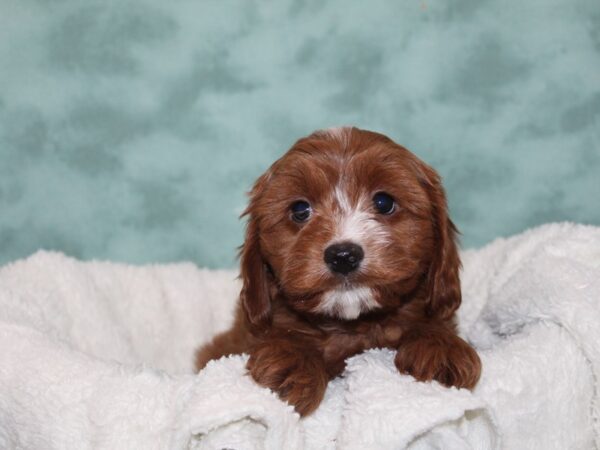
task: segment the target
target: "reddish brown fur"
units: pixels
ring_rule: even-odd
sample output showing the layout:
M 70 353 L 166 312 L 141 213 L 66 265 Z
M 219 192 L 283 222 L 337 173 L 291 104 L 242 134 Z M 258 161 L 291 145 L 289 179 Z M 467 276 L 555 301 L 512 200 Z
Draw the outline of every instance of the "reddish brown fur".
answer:
M 234 326 L 197 351 L 196 367 L 201 370 L 209 360 L 230 354 L 249 353 L 248 370 L 258 383 L 275 391 L 302 415 L 310 414 L 321 402 L 328 380 L 343 372 L 346 358 L 370 348 L 381 347 L 397 349 L 395 364 L 400 371 L 423 381 L 435 379 L 448 386 L 471 388 L 478 382 L 481 366 L 476 352 L 455 333 L 454 314 L 461 301 L 459 274 L 460 264 L 456 242 L 456 229 L 448 217 L 445 195 L 437 173 L 407 150 L 380 134 L 352 128 L 336 133 L 320 131 L 300 140 L 255 183 L 245 215 L 249 216 L 245 242 L 241 251 L 241 275 L 243 286 Z M 333 193 L 336 186 L 342 190 L 353 206 L 381 191 L 391 194 L 400 208 L 389 216 L 372 215 L 377 230 L 385 234 L 385 242 L 372 233 L 363 235 L 366 259 L 360 269 L 343 280 L 328 272 L 323 261 L 323 250 L 334 237 L 342 205 Z M 343 283 L 369 287 L 379 308 L 364 312 L 354 320 L 347 320 L 317 311 L 326 293 Z M 298 199 L 310 201 L 315 211 L 308 222 L 301 225 L 290 220 L 289 206 Z

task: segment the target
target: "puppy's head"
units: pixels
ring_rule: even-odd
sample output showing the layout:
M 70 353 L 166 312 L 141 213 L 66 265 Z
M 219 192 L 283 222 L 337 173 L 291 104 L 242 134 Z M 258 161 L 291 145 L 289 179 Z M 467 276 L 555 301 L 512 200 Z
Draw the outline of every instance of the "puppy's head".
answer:
M 256 182 L 250 194 L 250 202 L 245 214 L 249 216 L 245 242 L 241 250 L 242 304 L 250 323 L 257 326 L 269 322 L 272 298 L 279 296 L 293 309 L 301 312 L 351 320 L 366 312 L 396 308 L 418 293 L 426 301 L 425 310 L 431 316 L 449 318 L 460 304 L 459 259 L 455 241 L 456 229 L 447 216 L 446 198 L 437 173 L 407 150 L 380 134 L 353 128 L 337 128 L 320 131 L 301 139 Z

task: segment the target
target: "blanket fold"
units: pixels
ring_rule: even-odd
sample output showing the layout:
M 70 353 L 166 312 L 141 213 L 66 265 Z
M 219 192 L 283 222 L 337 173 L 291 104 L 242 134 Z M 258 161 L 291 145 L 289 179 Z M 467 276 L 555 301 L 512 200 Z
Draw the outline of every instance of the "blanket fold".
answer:
M 346 402 L 343 414 L 343 428 L 339 440 L 339 447 L 346 449 L 380 448 L 385 449 L 412 448 L 430 448 L 436 442 L 443 442 L 444 449 L 484 448 L 500 448 L 492 418 L 484 401 L 466 390 L 448 389 L 437 383 L 421 383 L 408 376 L 399 375 L 393 361 L 396 353 L 389 350 L 373 350 L 348 360 L 345 379 Z
M 463 305 L 459 311 L 461 333 L 477 347 L 483 362 L 483 377 L 474 392 L 418 382 L 395 371 L 393 351 L 374 349 L 349 359 L 343 376 L 331 381 L 322 404 L 312 416 L 302 419 L 273 393 L 255 384 L 245 372 L 246 355 L 238 355 L 211 362 L 199 375 L 193 374 L 193 349 L 230 325 L 239 286 L 234 272 L 199 270 L 189 263 L 138 267 L 106 262 L 80 262 L 58 253 L 43 252 L 0 268 L 0 448 L 155 449 L 397 449 L 600 448 L 600 390 L 600 228 L 569 224 L 550 224 L 463 254 Z

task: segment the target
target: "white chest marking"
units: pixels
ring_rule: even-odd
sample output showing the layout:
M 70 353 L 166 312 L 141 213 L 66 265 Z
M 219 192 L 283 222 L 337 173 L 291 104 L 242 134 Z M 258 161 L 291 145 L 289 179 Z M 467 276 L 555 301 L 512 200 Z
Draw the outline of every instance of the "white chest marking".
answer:
M 365 287 L 357 287 L 355 288 L 340 288 L 326 292 L 316 310 L 318 312 L 348 320 L 356 319 L 362 313 L 381 307 L 374 299 L 372 289 Z

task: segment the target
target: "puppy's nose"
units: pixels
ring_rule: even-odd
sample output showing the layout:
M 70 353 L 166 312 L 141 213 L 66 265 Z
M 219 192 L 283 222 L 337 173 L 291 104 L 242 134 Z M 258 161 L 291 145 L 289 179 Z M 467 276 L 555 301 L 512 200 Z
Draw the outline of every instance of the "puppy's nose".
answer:
M 360 263 L 364 257 L 363 249 L 359 245 L 349 242 L 344 242 L 331 245 L 325 249 L 324 255 L 324 259 L 331 271 L 345 275 L 353 271 L 359 267 Z

